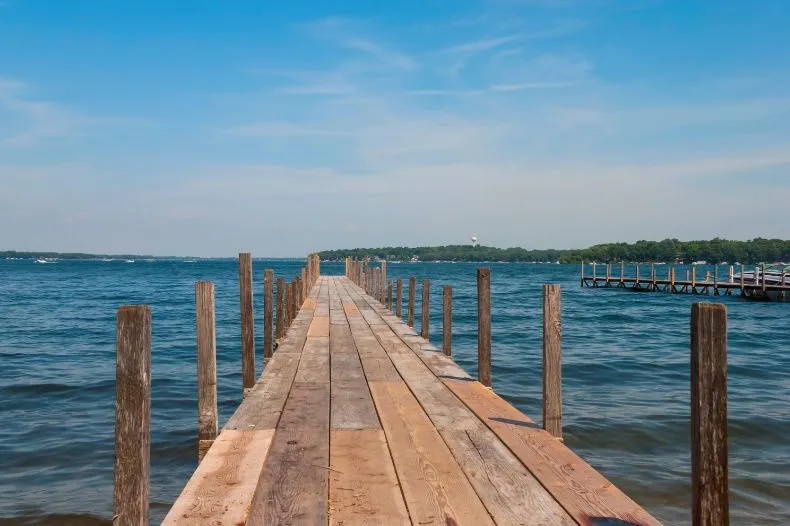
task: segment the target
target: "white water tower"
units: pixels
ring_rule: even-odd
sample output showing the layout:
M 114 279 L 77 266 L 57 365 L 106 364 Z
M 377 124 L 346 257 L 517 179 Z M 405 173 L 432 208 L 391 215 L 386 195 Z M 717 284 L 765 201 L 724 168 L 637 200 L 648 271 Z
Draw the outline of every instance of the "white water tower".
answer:
M 471 240 L 473 247 L 479 246 L 478 245 L 478 239 L 475 235 L 471 236 Z

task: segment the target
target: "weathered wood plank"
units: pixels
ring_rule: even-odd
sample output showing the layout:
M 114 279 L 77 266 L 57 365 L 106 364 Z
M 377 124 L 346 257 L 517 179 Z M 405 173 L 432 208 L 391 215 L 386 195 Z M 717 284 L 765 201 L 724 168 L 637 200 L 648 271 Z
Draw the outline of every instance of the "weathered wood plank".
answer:
M 256 430 L 235 430 L 226 428 L 215 441 L 162 523 L 165 526 L 209 526 L 246 524 L 254 493 L 274 435 L 274 429 Z
M 484 525 L 493 523 L 485 508 L 431 422 L 407 387 L 403 382 L 371 382 L 370 387 L 386 436 L 413 524 L 457 524 Z
M 618 520 L 642 526 L 657 526 L 661 524 L 582 459 L 540 427 L 532 420 L 479 382 L 448 380 L 444 382 L 470 410 L 497 435 L 574 519 L 580 524 L 589 524 L 592 518 Z
M 308 332 L 308 337 L 329 337 L 329 316 L 320 316 L 316 315 L 312 320 Z
M 329 383 L 329 337 L 308 337 L 303 350 L 295 380 L 295 382 L 316 382 Z
M 330 460 L 331 458 L 329 512 L 329 524 L 339 526 L 366 525 L 412 525 L 406 507 L 388 448 L 384 433 L 381 429 L 371 430 L 332 430 Z
M 562 438 L 562 398 L 561 393 L 562 387 L 561 336 L 562 332 L 561 323 L 561 307 L 560 284 L 543 284 L 543 426 L 549 433 L 558 438 Z

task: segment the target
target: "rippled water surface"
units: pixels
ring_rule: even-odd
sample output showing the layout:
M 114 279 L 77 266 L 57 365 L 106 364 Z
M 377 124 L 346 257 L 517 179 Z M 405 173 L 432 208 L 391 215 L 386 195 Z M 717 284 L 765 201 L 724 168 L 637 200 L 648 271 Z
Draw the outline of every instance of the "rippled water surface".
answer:
M 216 284 L 219 411 L 224 424 L 241 399 L 240 336 L 237 263 L 233 261 L 174 262 L 65 261 L 49 264 L 0 259 L 0 524 L 110 525 L 113 479 L 115 308 L 124 303 L 149 303 L 153 310 L 151 497 L 152 521 L 158 524 L 196 467 L 197 432 L 194 299 L 193 281 L 209 279 Z M 563 335 L 563 411 L 566 443 L 666 524 L 688 524 L 690 512 L 689 314 L 693 296 L 656 293 L 638 294 L 616 289 L 580 289 L 577 266 L 492 264 L 493 348 L 493 388 L 534 418 L 541 417 L 541 283 L 562 283 Z M 751 303 L 734 296 L 717 298 L 729 308 L 729 396 L 730 476 L 732 524 L 790 524 L 790 304 Z M 476 375 L 476 325 L 475 266 L 471 264 L 389 264 L 389 277 L 432 279 L 431 340 L 441 342 L 441 284 L 454 286 L 454 356 L 467 371 Z M 254 261 L 257 365 L 261 369 L 263 268 L 272 267 L 277 275 L 292 277 L 304 262 Z M 342 264 L 322 264 L 324 274 L 342 274 Z

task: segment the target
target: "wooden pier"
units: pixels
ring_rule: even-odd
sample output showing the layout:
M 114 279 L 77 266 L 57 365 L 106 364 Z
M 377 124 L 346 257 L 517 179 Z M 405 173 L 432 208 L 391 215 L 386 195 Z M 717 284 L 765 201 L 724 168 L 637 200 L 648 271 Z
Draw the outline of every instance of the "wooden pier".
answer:
M 678 277 L 676 265 L 671 265 L 650 263 L 646 264 L 633 263 L 605 264 L 590 264 L 591 270 L 588 274 L 582 261 L 580 283 L 582 287 L 623 288 L 641 292 L 656 292 L 723 295 L 732 295 L 735 291 L 745 298 L 766 301 L 786 301 L 790 299 L 790 285 L 787 280 L 790 275 L 783 269 L 775 283 L 768 279 L 761 279 L 765 274 L 765 265 L 757 266 L 753 272 L 749 272 L 743 265 L 739 265 L 738 274 L 734 265 L 727 267 L 728 275 L 722 278 L 719 274 L 720 265 L 692 265 L 685 269 L 685 274 Z M 597 271 L 601 266 L 603 274 Z
M 307 267 L 286 286 L 278 279 L 276 304 L 272 270 L 264 272 L 264 331 L 278 336 L 275 351 L 269 336 L 264 336 L 264 373 L 249 387 L 243 383 L 243 401 L 218 435 L 217 423 L 213 286 L 205 281 L 196 283 L 198 374 L 198 467 L 165 518 L 164 525 L 442 525 L 490 525 L 643 526 L 660 524 L 657 520 L 562 443 L 560 286 L 543 286 L 543 426 L 537 424 L 491 390 L 491 335 L 490 268 L 477 269 L 479 379 L 472 378 L 451 359 L 452 290 L 444 288 L 442 351 L 412 329 L 417 279 L 410 278 L 408 325 L 401 319 L 403 284 L 398 278 L 393 299 L 385 268 L 372 269 L 367 261 L 346 260 L 346 276 L 321 276 L 318 257 L 310 255 Z M 692 312 L 691 363 L 693 435 L 692 450 L 693 525 L 725 525 L 728 514 L 726 416 L 726 309 L 721 305 L 695 304 Z M 113 525 L 148 525 L 150 422 L 150 310 L 146 305 L 119 308 L 116 420 L 116 481 Z M 240 257 L 241 309 L 252 309 L 246 257 Z M 423 280 L 423 323 L 427 324 L 430 281 Z M 242 347 L 242 367 L 254 367 L 254 358 Z M 254 315 L 242 315 L 242 343 L 253 329 L 243 324 Z

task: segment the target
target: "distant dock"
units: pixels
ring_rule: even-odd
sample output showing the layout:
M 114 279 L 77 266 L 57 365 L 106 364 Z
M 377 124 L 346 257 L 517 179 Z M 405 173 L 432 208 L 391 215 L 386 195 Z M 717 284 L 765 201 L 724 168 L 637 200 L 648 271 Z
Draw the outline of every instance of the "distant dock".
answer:
M 416 313 L 417 278 L 388 280 L 386 260 L 374 268 L 366 261 L 346 260 L 345 276 L 321 276 L 319 257 L 310 254 L 307 265 L 287 284 L 269 268 L 263 274 L 264 373 L 256 379 L 251 255 L 246 252 L 238 257 L 241 324 L 242 403 L 220 431 L 217 412 L 214 284 L 206 281 L 196 282 L 197 422 L 194 441 L 199 465 L 162 523 L 166 525 L 452 525 L 657 526 L 658 521 L 563 443 L 560 286 L 543 285 L 543 417 L 541 426 L 492 391 L 491 273 L 489 268 L 477 268 L 478 379 L 472 378 L 452 360 L 452 286 L 442 285 L 442 349 L 429 343 L 431 281 L 421 280 L 422 312 Z M 726 387 L 726 310 L 723 305 L 694 304 L 691 314 L 691 415 L 694 432 L 691 446 L 694 525 L 724 525 L 728 515 Z M 114 526 L 148 525 L 151 377 L 151 309 L 146 305 L 120 307 L 117 320 L 116 443 Z M 419 336 L 413 327 L 417 316 L 421 320 Z
M 675 265 L 667 264 L 658 265 L 654 263 L 642 264 L 636 263 L 602 264 L 590 263 L 590 273 L 586 271 L 585 262 L 581 262 L 581 287 L 626 288 L 634 291 L 696 294 L 731 295 L 736 291 L 744 298 L 767 301 L 787 301 L 790 297 L 790 277 L 785 266 L 778 270 L 766 270 L 766 264 L 756 266 L 750 271 L 743 265 L 734 266 L 699 264 L 691 265 L 682 276 L 678 276 Z M 719 271 L 723 266 L 729 271 L 724 279 L 720 278 Z M 667 269 L 660 274 L 657 267 L 662 267 Z

